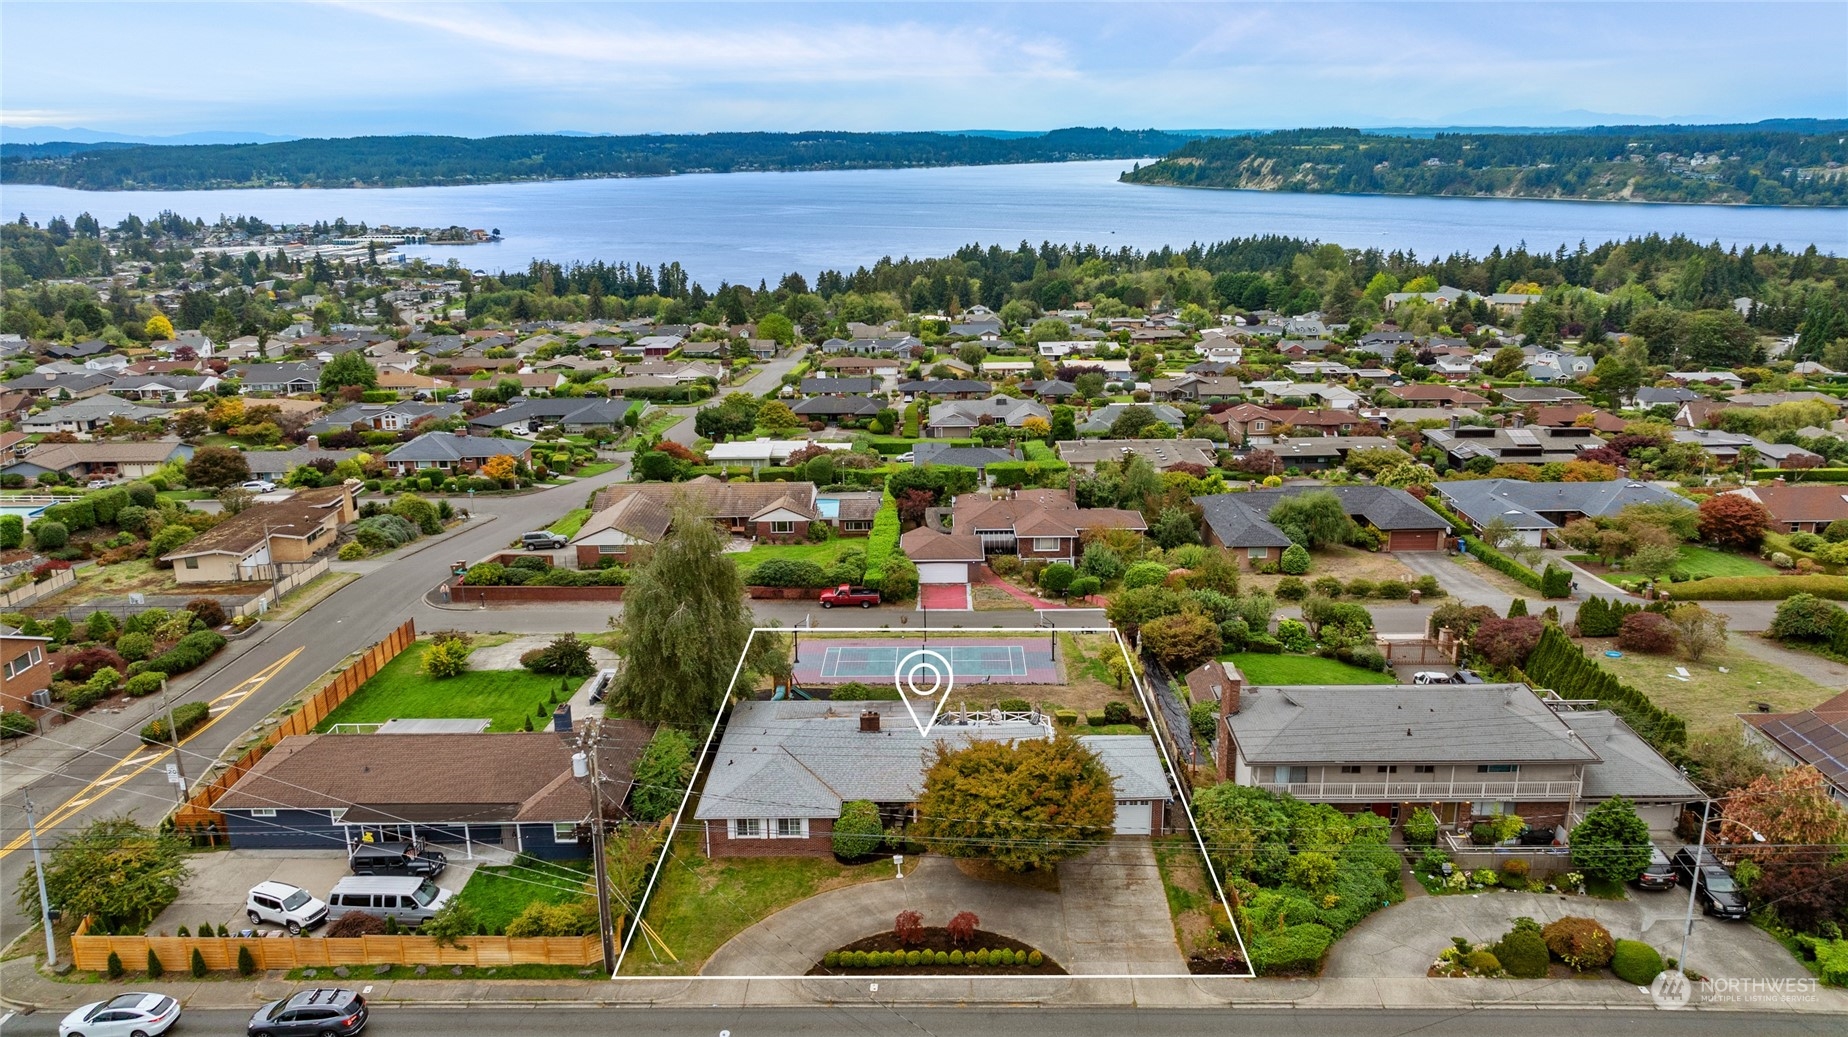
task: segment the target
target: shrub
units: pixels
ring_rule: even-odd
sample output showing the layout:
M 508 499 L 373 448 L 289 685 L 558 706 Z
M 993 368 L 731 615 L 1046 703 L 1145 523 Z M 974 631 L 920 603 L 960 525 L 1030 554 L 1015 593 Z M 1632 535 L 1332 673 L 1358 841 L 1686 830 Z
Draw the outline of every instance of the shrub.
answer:
M 224 625 L 227 620 L 226 614 L 221 604 L 215 598 L 201 597 L 187 601 L 185 609 L 193 614 L 194 618 L 201 622 L 210 630 Z
M 1350 596 L 1357 599 L 1365 599 L 1372 596 L 1376 593 L 1376 585 L 1373 580 L 1362 578 L 1358 578 L 1349 582 L 1346 588 L 1346 593 Z
M 923 952 L 914 950 L 905 952 L 905 964 L 908 966 L 916 966 L 921 964 Z
M 521 664 L 533 673 L 567 676 L 587 677 L 596 672 L 596 668 L 591 659 L 590 644 L 577 637 L 575 633 L 567 632 L 556 637 L 544 647 L 521 655 Z
M 198 947 L 194 947 L 191 955 L 190 970 L 193 978 L 204 978 L 209 972 L 202 952 Z
M 1044 955 L 1039 950 L 1035 949 L 1027 954 L 1027 964 L 1033 967 L 1037 967 L 1043 964 L 1044 960 Z
M 979 966 L 985 967 L 991 964 L 992 957 L 990 953 L 987 949 L 980 949 L 975 954 L 975 963 Z
M 893 930 L 895 937 L 900 945 L 909 947 L 919 945 L 924 941 L 925 935 L 921 914 L 913 909 L 900 912 L 896 917 Z
M 1098 577 L 1086 575 L 1075 578 L 1067 590 L 1068 597 L 1079 598 L 1087 598 L 1101 591 L 1101 583 Z
M 1550 960 L 1547 945 L 1539 932 L 1523 929 L 1518 926 L 1492 949 L 1503 969 L 1513 978 L 1530 979 L 1544 978 L 1547 974 Z
M 18 711 L 0 712 L 0 739 L 11 739 L 35 733 L 37 729 L 37 723 L 30 714 Z
M 353 938 L 368 935 L 383 935 L 386 930 L 386 923 L 382 917 L 362 912 L 353 912 L 344 915 L 339 919 L 329 925 L 326 931 L 326 938 Z
M 172 708 L 173 720 L 178 732 L 177 738 L 182 739 L 208 721 L 210 717 L 210 704 L 203 702 L 190 702 Z M 145 744 L 160 744 L 173 742 L 177 740 L 167 727 L 167 719 L 164 714 L 157 716 L 140 730 L 140 739 Z
M 963 965 L 965 962 L 964 952 L 960 949 L 949 952 L 949 964 L 954 965 Z
M 946 927 L 948 935 L 953 944 L 960 946 L 968 943 L 973 937 L 979 926 L 979 917 L 972 912 L 962 911 L 951 918 Z
M 183 524 L 174 523 L 165 526 L 150 539 L 147 553 L 147 557 L 155 562 L 158 567 L 171 569 L 172 563 L 162 560 L 165 555 L 178 549 L 197 535 L 193 529 Z
M 1623 981 L 1639 986 L 1648 986 L 1665 968 L 1663 960 L 1658 952 L 1650 945 L 1639 941 L 1621 939 L 1615 941 L 1611 962 L 1612 971 Z
M 949 964 L 949 956 L 947 952 L 941 951 L 936 951 L 931 963 L 940 966 L 945 966 Z
M 1601 968 L 1610 963 L 1614 952 L 1614 944 L 1609 930 L 1593 919 L 1577 916 L 1566 916 L 1546 925 L 1541 932 L 1547 948 L 1553 955 L 1576 971 L 1587 971 Z
M 851 860 L 867 856 L 879 848 L 884 832 L 877 806 L 870 801 L 858 800 L 843 803 L 839 819 L 835 823 L 832 835 L 832 851 L 842 859 Z
M 40 519 L 31 525 L 30 530 L 34 545 L 41 552 L 65 547 L 69 540 L 69 530 L 65 524 L 51 519 Z
M 164 974 L 164 966 L 155 951 L 151 948 L 147 951 L 147 976 L 151 979 L 160 979 Z
M 1125 564 L 1120 555 L 1106 544 L 1099 542 L 1094 542 L 1086 547 L 1078 567 L 1083 574 L 1095 577 L 1102 581 L 1112 580 L 1122 576 L 1125 571 Z
M 139 632 L 122 633 L 115 642 L 115 649 L 123 659 L 130 662 L 142 660 L 150 656 L 155 648 L 155 642 L 151 634 Z
M 1045 591 L 1057 595 L 1064 595 L 1076 578 L 1076 571 L 1069 563 L 1059 562 L 1048 565 L 1039 572 L 1038 586 Z
M 125 662 L 118 652 L 102 647 L 91 647 L 67 655 L 57 675 L 59 679 L 86 683 L 98 670 L 107 669 L 119 671 L 124 668 Z
M 368 549 L 356 540 L 343 544 L 338 553 L 338 559 L 344 561 L 352 561 L 365 558 L 369 553 Z
M 1430 846 L 1435 844 L 1438 831 L 1438 822 L 1435 813 L 1424 807 L 1417 807 L 1403 825 L 1404 838 L 1408 844 Z
M 1665 654 L 1674 652 L 1679 640 L 1677 630 L 1665 615 L 1653 612 L 1639 612 L 1626 616 L 1621 622 L 1617 640 L 1618 645 L 1624 650 L 1651 654 Z
M 1286 576 L 1279 580 L 1275 593 L 1277 600 L 1296 602 L 1302 601 L 1307 595 L 1307 588 L 1304 582 L 1295 576 Z
M 770 587 L 824 587 L 829 585 L 830 579 L 828 572 L 815 562 L 802 560 L 772 558 L 759 563 L 751 573 L 748 581 L 754 585 Z
M 146 671 L 163 673 L 170 676 L 195 669 L 206 661 L 226 644 L 225 638 L 215 632 L 207 630 L 187 634 L 165 652 L 151 660 L 147 660 Z
M 1503 971 L 1502 964 L 1494 954 L 1486 950 L 1473 950 L 1463 958 L 1463 964 L 1472 972 L 1487 976 L 1497 975 Z
M 1405 600 L 1409 598 L 1411 589 L 1410 585 L 1401 580 L 1383 580 L 1378 583 L 1375 592 L 1378 597 L 1387 600 Z
M 823 965 L 829 968 L 833 968 L 838 966 L 840 962 L 841 952 L 837 951 L 829 951 L 824 956 L 823 961 Z
M 121 979 L 125 974 L 125 968 L 117 952 L 111 950 L 106 961 L 106 973 L 109 979 L 114 980 Z
M 586 903 L 553 904 L 535 900 L 529 904 L 505 927 L 505 935 L 511 938 L 524 938 L 554 936 L 577 936 L 595 932 L 596 916 Z
M 0 550 L 12 550 L 21 547 L 24 541 L 25 527 L 23 518 L 17 515 L 0 515 Z
M 1280 568 L 1283 573 L 1293 576 L 1300 576 L 1309 572 L 1311 565 L 1311 558 L 1308 550 L 1300 544 L 1291 544 L 1289 548 L 1285 549 L 1279 561 Z

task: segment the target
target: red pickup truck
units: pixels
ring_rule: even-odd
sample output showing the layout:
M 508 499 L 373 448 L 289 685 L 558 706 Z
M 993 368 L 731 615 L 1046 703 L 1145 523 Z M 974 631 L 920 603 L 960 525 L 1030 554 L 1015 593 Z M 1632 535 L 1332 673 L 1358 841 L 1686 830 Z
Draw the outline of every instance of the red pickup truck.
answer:
M 840 606 L 858 605 L 864 609 L 880 603 L 880 593 L 875 590 L 843 584 L 836 588 L 825 591 L 820 595 L 820 604 L 825 609 Z

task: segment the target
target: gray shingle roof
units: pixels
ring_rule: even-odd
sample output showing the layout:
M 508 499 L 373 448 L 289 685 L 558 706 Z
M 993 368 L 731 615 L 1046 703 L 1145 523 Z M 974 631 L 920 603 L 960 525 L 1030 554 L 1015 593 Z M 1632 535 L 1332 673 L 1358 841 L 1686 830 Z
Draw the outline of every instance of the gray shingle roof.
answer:
M 1118 799 L 1140 799 L 1165 800 L 1171 796 L 1167 776 L 1153 742 L 1145 735 L 1094 735 L 1078 737 L 1078 741 L 1096 754 L 1113 776 L 1115 793 Z
M 420 435 L 395 449 L 385 456 L 386 462 L 395 463 L 426 461 L 450 462 L 466 459 L 484 460 L 499 455 L 506 455 L 518 458 L 524 457 L 531 448 L 531 444 L 514 440 L 472 436 L 461 436 L 446 432 L 432 432 Z
M 1607 710 L 1567 711 L 1559 716 L 1601 760 L 1597 765 L 1585 769 L 1582 790 L 1584 798 L 1594 800 L 1623 796 L 1636 800 L 1688 801 L 1701 798 L 1701 792 L 1618 717 Z
M 1404 490 L 1367 485 L 1339 486 L 1304 484 L 1272 489 L 1197 497 L 1192 500 L 1203 508 L 1204 519 L 1227 547 L 1287 546 L 1289 541 L 1268 522 L 1268 513 L 1280 500 L 1306 492 L 1332 491 L 1350 516 L 1364 519 L 1382 531 L 1448 529 L 1449 523 Z
M 1649 484 L 1626 480 L 1579 483 L 1537 483 L 1508 479 L 1488 479 L 1438 483 L 1437 489 L 1456 511 L 1481 526 L 1501 516 L 1517 529 L 1552 529 L 1559 525 L 1541 513 L 1571 512 L 1592 516 L 1612 515 L 1632 504 L 1673 502 L 1692 507 L 1684 498 Z
M 1572 734 L 1571 729 L 1524 684 L 1498 684 L 1467 687 L 1343 686 L 1248 687 L 1241 692 L 1239 712 L 1225 719 L 1246 761 L 1258 765 L 1333 763 L 1414 763 L 1595 762 L 1599 757 Z

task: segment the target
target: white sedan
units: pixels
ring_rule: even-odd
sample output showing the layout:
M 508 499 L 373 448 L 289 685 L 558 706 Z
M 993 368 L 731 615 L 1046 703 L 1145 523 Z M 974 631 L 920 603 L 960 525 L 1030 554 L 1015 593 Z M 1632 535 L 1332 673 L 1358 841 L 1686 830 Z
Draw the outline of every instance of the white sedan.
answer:
M 153 1037 L 166 1032 L 179 1020 L 181 1012 L 179 1003 L 171 997 L 154 993 L 132 992 L 120 995 L 108 1001 L 85 1005 L 64 1018 L 59 1027 L 59 1037 Z
M 261 479 L 248 481 L 242 484 L 242 489 L 256 493 L 266 493 L 273 492 L 276 488 L 276 483 Z

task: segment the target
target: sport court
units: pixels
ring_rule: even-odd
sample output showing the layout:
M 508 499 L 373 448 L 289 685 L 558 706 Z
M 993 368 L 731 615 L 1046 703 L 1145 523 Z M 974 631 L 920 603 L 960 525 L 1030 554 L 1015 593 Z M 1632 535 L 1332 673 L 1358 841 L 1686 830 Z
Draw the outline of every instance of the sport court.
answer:
M 926 649 L 948 659 L 958 686 L 989 683 L 1056 683 L 1061 680 L 1056 663 L 1051 658 L 1052 645 L 1049 638 L 1013 639 L 971 639 L 948 637 L 921 638 L 801 639 L 794 667 L 798 684 L 835 685 L 852 681 L 864 683 L 886 683 L 893 680 L 898 663 L 915 650 Z

